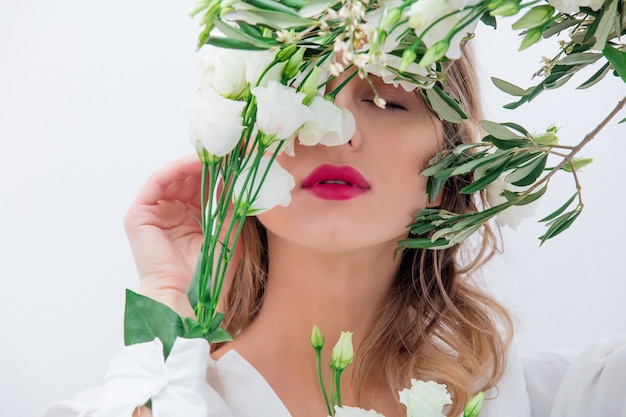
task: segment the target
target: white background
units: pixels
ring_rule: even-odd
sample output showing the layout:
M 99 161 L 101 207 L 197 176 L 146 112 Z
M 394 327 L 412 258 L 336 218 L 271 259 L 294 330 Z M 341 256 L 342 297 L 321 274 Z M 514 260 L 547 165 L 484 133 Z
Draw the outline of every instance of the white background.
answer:
M 123 289 L 137 287 L 134 267 L 121 224 L 127 205 L 150 172 L 169 160 L 192 150 L 187 141 L 184 109 L 196 86 L 197 68 L 194 56 L 197 25 L 187 15 L 192 1 L 94 0 L 20 1 L 0 0 L 0 279 L 0 414 L 4 416 L 39 416 L 52 401 L 72 397 L 85 388 L 98 383 L 108 360 L 122 344 Z M 539 248 L 537 238 L 544 230 L 531 219 L 524 222 L 517 233 L 504 229 L 505 253 L 484 273 L 490 287 L 517 316 L 520 349 L 581 348 L 599 338 L 623 332 L 626 327 L 626 271 L 623 160 L 625 128 L 613 122 L 584 152 L 597 162 L 583 171 L 582 179 L 586 206 L 582 216 L 567 233 Z M 511 99 L 489 87 L 487 73 L 529 87 L 531 74 L 538 68 L 540 55 L 549 55 L 553 49 L 533 47 L 525 54 L 510 53 L 520 44 L 515 35 L 485 30 L 479 35 L 480 65 L 485 85 L 484 100 L 491 118 L 500 121 L 514 120 L 536 131 L 557 123 L 563 143 L 575 143 L 591 130 L 625 93 L 624 84 L 612 79 L 593 91 L 548 92 L 515 115 L 498 107 Z M 556 197 L 542 202 L 538 218 L 560 205 L 573 191 L 570 178 L 553 184 Z M 585 77 L 577 77 L 571 84 L 582 83 Z

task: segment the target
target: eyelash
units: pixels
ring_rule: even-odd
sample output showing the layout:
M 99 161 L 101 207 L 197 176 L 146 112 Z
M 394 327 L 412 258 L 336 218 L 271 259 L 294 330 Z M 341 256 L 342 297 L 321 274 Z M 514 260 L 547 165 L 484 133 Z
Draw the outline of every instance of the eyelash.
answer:
M 403 105 L 399 103 L 395 102 L 386 102 L 386 106 L 384 110 L 395 111 L 407 111 L 408 109 Z M 374 100 L 362 100 L 365 102 L 374 104 Z

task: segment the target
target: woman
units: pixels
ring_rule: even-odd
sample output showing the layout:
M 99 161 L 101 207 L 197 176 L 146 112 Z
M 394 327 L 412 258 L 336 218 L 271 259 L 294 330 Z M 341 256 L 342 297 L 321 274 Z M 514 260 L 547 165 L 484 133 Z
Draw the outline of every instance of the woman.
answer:
M 430 204 L 426 194 L 426 179 L 418 174 L 439 149 L 474 140 L 478 108 L 476 87 L 469 58 L 457 62 L 446 87 L 463 102 L 472 120 L 461 127 L 438 121 L 420 95 L 384 83 L 378 78 L 373 79 L 387 106 L 383 110 L 373 103 L 374 93 L 366 80 L 355 77 L 338 94 L 334 103 L 349 110 L 356 118 L 357 130 L 348 144 L 335 147 L 296 145 L 295 157 L 280 155 L 280 162 L 297 180 L 289 207 L 277 207 L 247 222 L 242 258 L 224 307 L 227 328 L 236 339 L 212 352 L 216 360 L 234 349 L 262 374 L 293 416 L 325 415 L 325 407 L 315 372 L 315 358 L 308 339 L 313 324 L 317 324 L 331 341 L 343 330 L 353 331 L 357 362 L 344 378 L 343 402 L 375 409 L 387 416 L 400 415 L 396 391 L 408 385 L 411 378 L 432 379 L 447 384 L 455 400 L 449 415 L 458 415 L 471 395 L 494 385 L 502 373 L 510 321 L 502 308 L 470 283 L 468 274 L 493 251 L 493 236 L 490 230 L 485 231 L 478 257 L 461 267 L 458 248 L 441 251 L 406 251 L 394 258 L 398 240 L 405 238 L 413 213 L 434 203 L 455 212 L 473 210 L 473 198 L 457 194 L 462 180 L 451 183 L 439 200 Z M 200 166 L 196 158 L 180 160 L 154 175 L 128 212 L 126 227 L 139 268 L 143 293 L 173 306 L 183 316 L 191 314 L 186 293 L 200 243 L 200 231 L 192 214 L 198 202 Z M 326 182 L 348 181 L 351 185 Z M 497 321 L 505 327 L 499 333 Z
M 460 101 L 470 120 L 459 126 L 439 121 L 419 95 L 372 78 L 387 106 L 384 110 L 374 105 L 374 94 L 368 82 L 355 76 L 338 94 L 334 103 L 351 111 L 358 127 L 350 142 L 336 147 L 295 145 L 295 157 L 280 155 L 279 161 L 297 180 L 290 205 L 273 209 L 247 221 L 223 300 L 226 329 L 235 336 L 232 342 L 213 347 L 207 377 L 206 401 L 213 416 L 327 416 L 327 412 L 315 369 L 315 356 L 309 340 L 312 326 L 317 324 L 331 341 L 343 330 L 354 332 L 355 363 L 344 372 L 342 395 L 344 404 L 373 409 L 387 417 L 406 415 L 396 394 L 414 378 L 446 384 L 454 402 L 443 411 L 450 416 L 460 415 L 466 402 L 479 391 L 489 390 L 483 416 L 530 416 L 528 395 L 520 365 L 514 354 L 507 355 L 512 323 L 506 311 L 471 281 L 471 275 L 496 250 L 493 232 L 486 227 L 470 251 L 457 247 L 439 251 L 406 250 L 395 256 L 397 241 L 406 237 L 413 212 L 432 205 L 456 212 L 472 211 L 483 202 L 480 196 L 466 196 L 458 192 L 470 178 L 456 178 L 446 186 L 441 196 L 431 203 L 426 196 L 426 179 L 418 174 L 438 150 L 474 141 L 480 112 L 471 59 L 467 53 L 451 67 L 445 89 Z M 195 155 L 175 161 L 154 174 L 139 193 L 124 222 L 137 264 L 143 294 L 169 305 L 183 317 L 193 314 L 186 295 L 203 237 L 197 222 L 201 166 Z M 76 405 L 55 408 L 49 417 L 75 415 L 86 408 Z M 134 415 L 151 415 L 147 407 L 140 407 Z M 563 371 L 556 370 L 554 380 L 559 380 Z M 329 362 L 328 350 L 321 362 Z

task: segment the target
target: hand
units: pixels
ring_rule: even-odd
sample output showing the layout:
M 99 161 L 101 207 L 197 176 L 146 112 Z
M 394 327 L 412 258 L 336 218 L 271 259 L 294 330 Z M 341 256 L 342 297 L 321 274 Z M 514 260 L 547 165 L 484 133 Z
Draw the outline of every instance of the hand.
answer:
M 126 215 L 124 223 L 140 278 L 140 289 L 141 293 L 169 306 L 183 317 L 193 317 L 193 310 L 187 298 L 187 290 L 191 282 L 202 243 L 203 237 L 199 223 L 202 165 L 197 156 L 193 154 L 169 163 L 151 175 L 139 192 Z M 224 284 L 222 294 L 227 292 L 235 267 L 229 268 Z M 231 265 L 236 265 L 240 251 L 236 249 Z

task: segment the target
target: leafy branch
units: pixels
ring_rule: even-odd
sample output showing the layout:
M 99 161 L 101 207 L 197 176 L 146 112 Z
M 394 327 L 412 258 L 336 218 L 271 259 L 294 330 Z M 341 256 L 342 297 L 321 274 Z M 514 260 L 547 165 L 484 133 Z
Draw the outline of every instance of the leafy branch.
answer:
M 462 189 L 461 193 L 468 194 L 483 190 L 503 175 L 507 183 L 513 186 L 528 186 L 524 191 L 512 191 L 504 189 L 501 194 L 506 198 L 506 202 L 487 208 L 483 211 L 468 213 L 453 213 L 445 210 L 425 209 L 415 214 L 414 221 L 410 226 L 411 233 L 419 237 L 399 241 L 399 248 L 418 248 L 441 249 L 452 246 L 463 241 L 483 226 L 488 221 L 512 206 L 526 205 L 535 201 L 546 192 L 550 179 L 558 172 L 562 170 L 570 172 L 573 176 L 576 186 L 575 194 L 564 204 L 540 221 L 546 223 L 548 229 L 540 238 L 542 243 L 568 229 L 583 209 L 581 189 L 577 174 L 578 164 L 575 156 L 604 129 L 607 125 L 626 105 L 625 96 L 599 124 L 576 145 L 571 147 L 565 147 L 557 143 L 545 144 L 537 142 L 545 139 L 531 135 L 520 126 L 509 123 L 498 123 L 483 121 L 482 126 L 490 134 L 483 138 L 483 142 L 471 145 L 461 145 L 454 149 L 440 152 L 431 162 L 430 166 L 421 173 L 429 178 L 428 190 L 430 199 L 434 200 L 444 188 L 446 181 L 456 176 L 474 173 L 474 181 Z M 545 167 L 549 154 L 558 154 L 561 158 L 560 162 L 550 168 Z M 552 151 L 554 147 L 570 149 L 566 155 Z M 578 196 L 578 203 L 574 209 L 566 211 Z M 486 148 L 476 153 L 478 147 Z M 548 173 L 540 177 L 546 169 Z

